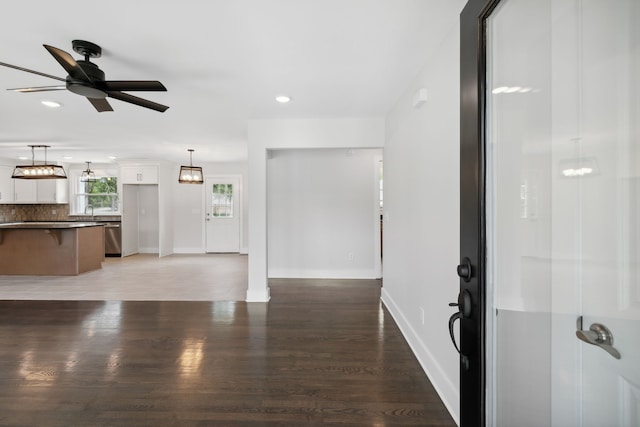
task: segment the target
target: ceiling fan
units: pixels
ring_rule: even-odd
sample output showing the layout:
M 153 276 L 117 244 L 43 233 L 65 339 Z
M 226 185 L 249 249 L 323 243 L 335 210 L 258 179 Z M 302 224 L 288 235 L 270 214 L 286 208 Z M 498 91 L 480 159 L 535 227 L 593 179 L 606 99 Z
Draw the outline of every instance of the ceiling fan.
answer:
M 84 60 L 76 60 L 68 53 L 60 49 L 44 44 L 45 49 L 54 57 L 67 72 L 68 76 L 64 78 L 1 62 L 0 65 L 65 82 L 65 85 L 7 89 L 22 92 L 35 92 L 61 90 L 68 90 L 78 95 L 85 96 L 98 112 L 114 111 L 106 98 L 109 97 L 164 113 L 170 107 L 125 93 L 122 91 L 166 91 L 165 85 L 158 81 L 105 80 L 105 73 L 95 64 L 90 62 L 90 58 L 100 58 L 102 51 L 101 47 L 91 42 L 80 40 L 73 40 L 72 45 L 75 52 L 84 56 Z

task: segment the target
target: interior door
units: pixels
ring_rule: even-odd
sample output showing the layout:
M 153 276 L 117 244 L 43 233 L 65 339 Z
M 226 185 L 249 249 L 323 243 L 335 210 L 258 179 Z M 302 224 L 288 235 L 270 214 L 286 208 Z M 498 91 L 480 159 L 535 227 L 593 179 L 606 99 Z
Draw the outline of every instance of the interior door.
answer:
M 138 189 L 138 185 L 122 185 L 122 208 L 121 223 L 122 255 L 123 257 L 139 253 L 139 210 Z
M 459 315 L 474 327 L 461 328 L 461 352 L 473 365 L 472 352 L 479 348 L 483 353 L 484 414 L 478 398 L 468 398 L 461 383 L 461 425 L 640 426 L 640 300 L 639 264 L 640 258 L 640 148 L 639 144 L 640 88 L 637 79 L 640 69 L 640 3 L 636 0 L 518 0 L 484 1 L 469 1 L 461 19 L 461 170 L 461 236 L 461 260 L 468 257 L 471 267 L 460 264 L 461 296 L 465 290 L 470 293 L 469 315 Z M 461 363 L 461 381 L 470 376 Z M 473 340 L 482 336 L 483 344 Z
M 240 222 L 241 212 L 240 207 L 241 193 L 240 176 L 234 176 L 205 177 L 206 203 L 205 223 L 206 241 L 206 253 L 238 253 L 240 249 Z

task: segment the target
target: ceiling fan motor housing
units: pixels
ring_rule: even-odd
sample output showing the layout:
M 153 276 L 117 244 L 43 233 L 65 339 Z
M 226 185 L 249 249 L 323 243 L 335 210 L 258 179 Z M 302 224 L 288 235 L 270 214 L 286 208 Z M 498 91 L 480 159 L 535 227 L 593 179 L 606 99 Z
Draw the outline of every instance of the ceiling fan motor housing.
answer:
M 101 82 L 103 82 L 105 78 L 105 73 L 95 64 L 87 60 L 78 60 L 77 62 L 80 67 L 92 81 L 90 82 L 74 78 L 69 75 L 66 79 L 66 83 L 67 89 L 74 93 L 91 98 L 107 98 L 107 93 L 99 88 Z

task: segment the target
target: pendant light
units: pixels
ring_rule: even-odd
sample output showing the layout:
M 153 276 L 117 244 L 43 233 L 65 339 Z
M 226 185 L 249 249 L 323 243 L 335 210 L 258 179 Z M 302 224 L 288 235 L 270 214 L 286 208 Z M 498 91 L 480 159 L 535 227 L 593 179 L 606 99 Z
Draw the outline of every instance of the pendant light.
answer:
M 195 151 L 192 149 L 188 149 L 190 156 L 190 166 L 181 166 L 179 176 L 178 182 L 184 184 L 203 184 L 203 174 L 202 167 L 193 166 L 192 161 L 192 153 Z
M 90 161 L 86 161 L 87 167 L 87 169 L 82 171 L 81 177 L 80 178 L 81 182 L 86 182 L 91 183 L 96 181 L 95 173 L 90 168 Z
M 66 179 L 67 177 L 65 172 L 62 166 L 54 164 L 47 164 L 46 156 L 48 145 L 28 145 L 31 147 L 32 155 L 32 165 L 19 165 L 15 167 L 11 178 L 16 179 Z M 44 164 L 36 164 L 35 159 L 35 154 L 34 152 L 35 148 L 44 148 L 45 154 Z

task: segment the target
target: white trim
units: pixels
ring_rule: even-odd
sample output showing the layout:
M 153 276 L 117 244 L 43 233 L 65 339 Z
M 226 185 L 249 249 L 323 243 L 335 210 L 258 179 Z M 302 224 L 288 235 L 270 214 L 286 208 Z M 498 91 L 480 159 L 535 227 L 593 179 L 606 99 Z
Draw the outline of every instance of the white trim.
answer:
M 381 255 L 382 253 L 381 230 L 380 209 L 380 190 L 379 186 L 380 180 L 380 164 L 383 163 L 384 156 L 383 152 L 378 155 L 374 156 L 374 176 L 375 186 L 374 191 L 375 191 L 373 199 L 376 201 L 376 205 L 374 209 L 374 223 L 373 221 L 374 229 L 374 252 L 373 256 L 375 264 L 375 277 L 382 277 L 383 268 L 382 263 L 383 263 Z
M 290 278 L 313 279 L 379 279 L 380 275 L 373 269 L 334 270 L 317 270 L 295 269 L 269 269 L 268 274 L 268 278 Z
M 268 302 L 270 299 L 270 289 L 268 286 L 264 289 L 256 290 L 248 289 L 247 291 L 246 302 Z
M 248 255 L 249 253 L 249 248 L 247 247 L 241 247 L 239 253 L 244 255 Z
M 457 425 L 460 425 L 459 416 L 459 407 L 460 396 L 457 386 L 453 384 L 442 367 L 440 366 L 427 347 L 413 328 L 388 292 L 387 293 L 383 286 L 381 299 L 384 305 L 394 319 L 425 373 L 431 382 L 443 403 L 453 418 Z

